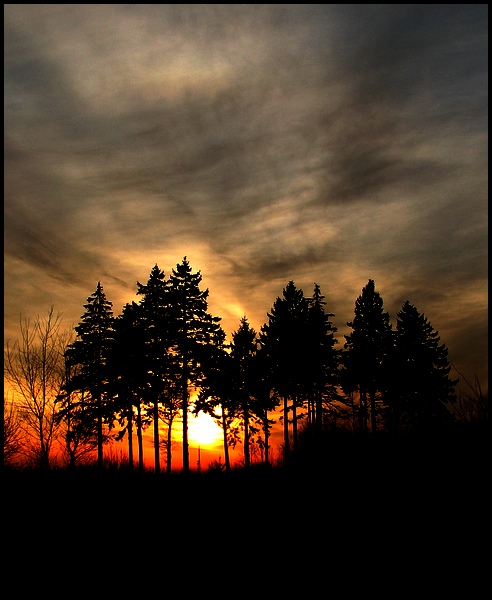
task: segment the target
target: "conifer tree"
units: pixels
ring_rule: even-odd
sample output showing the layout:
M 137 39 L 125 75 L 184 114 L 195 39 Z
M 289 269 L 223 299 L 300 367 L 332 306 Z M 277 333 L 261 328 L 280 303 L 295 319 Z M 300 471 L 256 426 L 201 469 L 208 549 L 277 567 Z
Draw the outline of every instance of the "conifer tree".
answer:
M 137 295 L 141 295 L 142 299 L 139 306 L 140 310 L 140 321 L 144 330 L 146 370 L 148 379 L 146 387 L 146 399 L 150 404 L 153 423 L 154 443 L 154 463 L 155 473 L 160 473 L 159 407 L 159 403 L 164 400 L 167 380 L 170 376 L 171 356 L 169 352 L 170 340 L 170 316 L 168 286 L 164 273 L 156 264 L 152 269 L 146 286 L 137 281 Z
M 128 453 L 130 469 L 133 468 L 133 437 L 135 410 L 137 416 L 135 425 L 138 443 L 138 463 L 140 472 L 144 469 L 143 442 L 143 429 L 147 423 L 145 417 L 142 413 L 142 399 L 146 394 L 148 380 L 145 331 L 143 322 L 140 317 L 142 312 L 140 306 L 134 302 L 125 304 L 121 313 L 114 321 L 114 339 L 110 355 L 111 383 L 111 390 L 118 412 L 118 419 L 123 428 L 118 435 L 119 440 L 127 433 L 128 437 Z
M 230 472 L 231 468 L 229 450 L 229 446 L 234 447 L 239 439 L 237 429 L 233 425 L 238 407 L 236 402 L 233 378 L 232 358 L 228 351 L 229 346 L 225 341 L 226 336 L 220 325 L 213 334 L 202 361 L 202 378 L 200 382 L 200 391 L 193 412 L 197 414 L 203 412 L 210 415 L 223 432 L 224 464 L 226 472 Z
M 209 289 L 201 290 L 200 285 L 202 278 L 200 271 L 193 273 L 190 265 L 185 255 L 181 264 L 177 264 L 169 278 L 170 286 L 170 299 L 172 328 L 170 332 L 172 347 L 172 351 L 179 363 L 183 428 L 183 471 L 186 475 L 189 471 L 188 413 L 189 407 L 189 385 L 198 386 L 203 369 L 200 362 L 204 360 L 204 350 L 210 343 L 219 326 L 220 318 L 212 316 L 207 312 Z
M 79 325 L 75 327 L 77 338 L 67 349 L 65 355 L 68 367 L 77 366 L 76 372 L 66 386 L 67 393 L 75 390 L 80 392 L 84 398 L 85 410 L 77 414 L 80 420 L 79 426 L 89 431 L 96 427 L 97 451 L 97 463 L 100 469 L 103 465 L 103 444 L 106 439 L 103 428 L 104 423 L 112 424 L 114 416 L 113 407 L 106 402 L 106 394 L 108 379 L 108 356 L 111 348 L 113 335 L 113 320 L 112 303 L 107 298 L 99 281 L 95 291 L 89 298 L 84 306 L 86 310 L 82 316 Z
M 263 345 L 257 344 L 256 352 L 252 358 L 251 373 L 250 372 L 251 380 L 252 392 L 254 399 L 252 409 L 261 423 L 261 427 L 263 434 L 263 439 L 259 440 L 260 448 L 263 452 L 263 461 L 265 465 L 270 465 L 270 431 L 275 422 L 269 415 L 269 412 L 274 410 L 279 404 L 279 398 L 272 381 L 272 372 L 266 349 Z
M 284 455 L 287 460 L 290 452 L 288 417 L 289 410 L 288 401 L 291 397 L 293 444 L 295 451 L 297 444 L 297 407 L 301 392 L 305 387 L 306 367 L 306 355 L 305 350 L 307 339 L 307 318 L 308 304 L 301 288 L 297 289 L 292 279 L 283 290 L 283 297 L 277 297 L 271 310 L 267 315 L 269 320 L 268 324 L 263 325 L 260 332 L 260 343 L 267 354 L 271 369 L 272 381 L 275 390 L 282 399 L 283 403 Z
M 353 329 L 351 333 L 345 336 L 346 341 L 345 345 L 346 391 L 350 388 L 358 390 L 360 401 L 360 425 L 363 432 L 368 430 L 368 414 L 367 395 L 370 401 L 371 432 L 376 432 L 376 392 L 384 390 L 383 367 L 383 362 L 388 355 L 392 342 L 391 325 L 389 321 L 389 313 L 383 310 L 383 301 L 380 295 L 375 289 L 374 280 L 370 279 L 361 294 L 356 300 L 353 321 L 346 324 Z
M 338 398 L 336 387 L 338 383 L 339 352 L 335 350 L 336 339 L 334 333 L 338 330 L 333 325 L 330 319 L 334 314 L 325 312 L 325 298 L 321 293 L 319 285 L 315 283 L 312 297 L 308 301 L 309 306 L 307 324 L 308 342 L 306 346 L 306 352 L 307 392 L 311 401 L 309 413 L 310 417 L 309 421 L 313 424 L 318 432 L 322 429 L 323 421 L 322 405 L 324 396 L 329 400 Z
M 241 319 L 239 328 L 232 333 L 231 354 L 233 374 L 234 394 L 239 406 L 241 417 L 244 437 L 243 441 L 245 468 L 250 468 L 250 434 L 252 413 L 253 373 L 253 358 L 256 352 L 256 331 L 250 327 L 249 322 L 245 316 Z
M 406 301 L 397 315 L 396 331 L 394 337 L 394 347 L 389 368 L 390 382 L 390 391 L 386 397 L 388 427 L 393 430 L 414 431 L 427 431 L 449 423 L 453 419 L 448 407 L 456 401 L 455 388 L 458 380 L 452 380 L 449 376 L 451 368 L 448 359 L 448 350 L 445 344 L 440 344 L 440 337 L 426 317 L 418 311 L 416 307 Z

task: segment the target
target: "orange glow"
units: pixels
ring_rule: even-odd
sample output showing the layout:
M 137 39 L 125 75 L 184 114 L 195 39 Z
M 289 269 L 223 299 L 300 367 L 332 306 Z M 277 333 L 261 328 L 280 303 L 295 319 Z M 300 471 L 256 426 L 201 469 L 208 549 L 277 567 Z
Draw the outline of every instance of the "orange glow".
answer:
M 218 426 L 210 415 L 204 413 L 200 413 L 196 416 L 190 416 L 188 423 L 188 431 L 189 443 L 194 446 L 206 447 L 210 448 L 220 446 L 223 444 L 223 434 L 222 429 Z

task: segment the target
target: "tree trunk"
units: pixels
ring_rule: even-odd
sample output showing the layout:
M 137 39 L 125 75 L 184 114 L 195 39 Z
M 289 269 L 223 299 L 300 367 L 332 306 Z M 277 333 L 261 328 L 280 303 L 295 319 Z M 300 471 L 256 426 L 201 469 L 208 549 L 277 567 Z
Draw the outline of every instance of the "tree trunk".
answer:
M 244 457 L 245 463 L 244 465 L 247 470 L 250 466 L 250 446 L 249 421 L 249 417 L 247 407 L 245 407 L 243 415 L 244 415 Z
M 230 464 L 230 460 L 227 439 L 227 423 L 225 411 L 224 407 L 222 404 L 221 412 L 222 420 L 223 438 L 224 446 L 225 466 L 226 472 L 230 472 L 231 468 Z
M 321 433 L 323 428 L 323 422 L 322 401 L 322 397 L 321 392 L 318 388 L 315 393 L 316 399 L 315 397 L 316 409 L 315 413 L 316 425 L 316 429 L 318 433 Z
M 284 428 L 283 426 L 284 432 L 284 460 L 288 461 L 289 453 L 289 441 L 288 418 L 288 397 L 286 394 L 283 399 L 283 412 Z
M 268 412 L 269 411 L 265 410 L 264 423 L 264 427 L 263 425 L 264 430 L 265 446 L 265 465 L 269 466 L 269 438 L 270 436 L 269 431 L 268 416 Z
M 172 419 L 170 419 L 168 428 L 166 444 L 166 470 L 167 474 L 171 474 L 172 470 Z
M 298 442 L 297 419 L 297 396 L 296 394 L 293 398 L 292 402 L 293 418 L 293 450 L 295 454 L 298 448 Z
M 141 473 L 144 469 L 143 452 L 143 440 L 142 429 L 141 408 L 140 401 L 138 401 L 137 406 L 137 429 L 138 449 L 139 459 L 138 464 L 138 468 Z
M 102 403 L 101 396 L 99 393 L 96 401 L 97 403 L 97 410 L 98 414 L 97 419 L 97 436 L 98 458 L 98 466 L 101 470 L 103 466 L 103 434 L 102 411 Z
M 183 426 L 183 438 L 182 442 L 183 460 L 183 473 L 188 475 L 189 471 L 189 454 L 188 431 L 188 381 L 186 365 L 183 370 L 182 391 L 182 404 Z
M 159 431 L 158 399 L 155 399 L 153 409 L 154 431 L 154 460 L 155 466 L 154 468 L 155 474 L 160 474 L 160 454 Z
M 360 412 L 359 410 L 360 427 L 362 432 L 367 433 L 368 427 L 367 393 L 365 389 L 360 389 Z
M 373 434 L 376 432 L 377 428 L 376 414 L 375 399 L 375 392 L 371 391 L 370 395 L 371 411 L 371 433 Z
M 128 439 L 128 454 L 129 470 L 133 470 L 134 465 L 133 450 L 133 412 L 132 407 L 130 404 L 128 415 L 128 423 L 127 427 Z

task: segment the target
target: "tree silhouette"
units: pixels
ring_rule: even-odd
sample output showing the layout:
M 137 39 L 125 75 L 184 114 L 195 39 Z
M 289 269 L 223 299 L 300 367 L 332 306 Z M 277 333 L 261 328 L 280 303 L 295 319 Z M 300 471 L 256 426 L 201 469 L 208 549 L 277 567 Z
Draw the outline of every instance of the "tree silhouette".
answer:
M 260 331 L 260 343 L 267 354 L 271 369 L 273 386 L 283 401 L 284 458 L 288 459 L 290 451 L 288 419 L 289 408 L 287 399 L 292 398 L 291 408 L 292 414 L 293 448 L 297 449 L 297 408 L 301 393 L 304 388 L 306 373 L 306 357 L 305 350 L 307 338 L 307 321 L 308 303 L 301 289 L 297 289 L 292 279 L 283 290 L 283 297 L 277 297 L 271 310 L 267 315 L 269 320 L 268 324 L 264 324 Z
M 390 393 L 386 394 L 387 417 L 389 429 L 396 430 L 426 431 L 450 422 L 452 417 L 449 407 L 456 399 L 454 388 L 458 382 L 449 378 L 451 367 L 448 361 L 448 350 L 445 344 L 439 344 L 440 338 L 424 314 L 419 313 L 416 307 L 406 301 L 397 315 L 396 331 L 394 337 L 394 346 L 389 365 L 390 385 Z
M 65 382 L 64 354 L 68 339 L 68 333 L 61 331 L 61 314 L 54 315 L 54 309 L 51 307 L 46 318 L 36 317 L 32 322 L 28 319 L 20 319 L 21 339 L 12 345 L 7 341 L 4 357 L 4 374 L 13 387 L 19 398 L 18 414 L 22 416 L 22 424 L 26 437 L 30 443 L 26 449 L 33 460 L 39 467 L 49 468 L 51 452 L 58 424 L 56 417 L 58 396 Z
M 250 468 L 250 440 L 252 411 L 253 387 L 253 360 L 256 350 L 256 331 L 250 326 L 245 316 L 241 319 L 239 328 L 232 333 L 231 353 L 233 377 L 234 393 L 235 398 L 239 405 L 244 437 L 243 441 L 245 468 Z
M 136 431 L 138 443 L 138 465 L 140 470 L 144 470 L 143 443 L 143 430 L 148 422 L 142 412 L 142 399 L 146 394 L 148 383 L 147 351 L 144 324 L 141 318 L 141 307 L 134 302 L 125 305 L 114 321 L 114 332 L 109 361 L 111 386 L 110 388 L 119 422 L 122 427 L 116 439 L 121 439 L 127 432 L 128 440 L 128 457 L 130 469 L 133 469 L 134 462 L 133 441 L 134 422 L 136 419 Z
M 203 412 L 210 415 L 223 432 L 223 443 L 225 460 L 224 464 L 226 472 L 230 472 L 231 468 L 229 450 L 229 446 L 234 447 L 239 439 L 237 428 L 233 425 L 236 419 L 236 412 L 238 408 L 235 395 L 232 358 L 228 350 L 229 346 L 225 341 L 226 336 L 222 328 L 218 327 L 212 335 L 211 342 L 207 347 L 207 352 L 203 354 L 202 361 L 203 374 L 200 384 L 200 391 L 193 412 L 197 414 Z
M 6 399 L 4 395 L 3 410 L 2 460 L 2 469 L 7 465 L 13 465 L 16 458 L 22 454 L 23 440 L 22 429 L 23 423 L 18 410 L 13 399 Z
M 200 290 L 200 285 L 202 278 L 200 270 L 194 274 L 185 255 L 181 264 L 177 264 L 169 279 L 170 307 L 171 324 L 170 339 L 172 343 L 172 351 L 178 360 L 181 383 L 181 392 L 183 427 L 183 470 L 186 475 L 189 471 L 188 413 L 189 405 L 189 385 L 198 386 L 201 373 L 201 360 L 204 354 L 204 347 L 210 343 L 221 319 L 210 315 L 207 311 L 209 290 Z
M 68 366 L 77 366 L 77 370 L 65 386 L 65 390 L 68 394 L 76 390 L 80 392 L 84 398 L 84 411 L 78 413 L 77 417 L 81 420 L 78 425 L 90 433 L 96 425 L 97 453 L 97 463 L 100 469 L 103 465 L 103 445 L 107 438 L 104 432 L 104 422 L 111 424 L 114 417 L 113 408 L 107 404 L 105 394 L 108 381 L 108 356 L 111 349 L 113 336 L 113 322 L 112 303 L 107 298 L 99 281 L 95 292 L 89 297 L 84 307 L 86 311 L 81 317 L 81 321 L 75 328 L 77 339 L 68 346 L 65 355 Z
M 118 318 L 113 318 L 112 303 L 108 301 L 100 283 L 84 305 L 86 310 L 75 330 L 76 337 L 72 343 L 58 331 L 59 323 L 51 311 L 46 321 L 21 322 L 22 341 L 8 346 L 4 354 L 6 379 L 10 379 L 27 402 L 10 415 L 4 411 L 3 458 L 18 452 L 17 423 L 38 436 L 37 465 L 49 467 L 49 455 L 58 425 L 64 426 L 68 463 L 74 467 L 87 452 L 97 448 L 97 465 L 103 467 L 103 445 L 117 420 L 121 428 L 117 440 L 128 434 L 128 459 L 133 466 L 133 432 L 136 421 L 140 470 L 144 470 L 143 431 L 153 421 L 155 473 L 160 473 L 160 445 L 166 449 L 167 471 L 171 471 L 171 434 L 174 420 L 181 414 L 183 422 L 183 473 L 189 473 L 188 411 L 209 413 L 222 428 L 226 471 L 231 471 L 229 447 L 234 447 L 243 431 L 244 467 L 249 468 L 254 451 L 264 453 L 265 464 L 269 462 L 270 411 L 282 405 L 284 462 L 298 446 L 298 410 L 307 406 L 308 430 L 321 434 L 327 423 L 334 430 L 339 401 L 354 405 L 352 430 L 355 430 L 356 406 L 352 400 L 358 394 L 359 429 L 376 432 L 379 413 L 386 429 L 395 432 L 432 432 L 457 420 L 488 420 L 488 399 L 478 386 L 472 407 L 460 406 L 452 412 L 448 408 L 456 402 L 455 388 L 458 380 L 451 380 L 447 349 L 425 316 L 407 301 L 397 315 L 396 331 L 392 330 L 382 299 L 371 278 L 356 301 L 351 333 L 345 336 L 344 352 L 335 349 L 335 331 L 319 286 L 315 283 L 311 299 L 290 280 L 273 305 L 258 336 L 244 316 L 228 345 L 219 319 L 208 312 L 208 289 L 201 291 L 201 271 L 193 273 L 185 255 L 167 281 L 156 263 L 145 286 L 136 282 L 140 303 L 126 304 Z M 166 442 L 159 440 L 159 420 L 167 426 Z M 190 406 L 190 392 L 198 391 L 197 400 Z
M 269 440 L 271 428 L 276 422 L 269 417 L 269 412 L 275 409 L 279 404 L 278 394 L 273 386 L 272 373 L 267 353 L 264 347 L 257 343 L 257 348 L 252 360 L 250 372 L 250 383 L 252 390 L 253 400 L 252 409 L 255 414 L 261 423 L 261 427 L 263 434 L 263 439 L 259 441 L 260 448 L 264 453 L 264 464 L 270 465 L 270 445 Z
M 137 281 L 137 295 L 142 295 L 143 297 L 140 303 L 140 321 L 143 328 L 145 339 L 145 351 L 146 369 L 148 380 L 146 388 L 147 394 L 146 400 L 150 402 L 153 422 L 154 442 L 154 466 L 156 474 L 160 472 L 159 404 L 163 398 L 170 371 L 171 356 L 168 350 L 170 345 L 170 321 L 168 283 L 165 279 L 165 275 L 156 264 L 151 271 L 147 284 L 143 285 Z
M 320 289 L 319 285 L 315 283 L 312 298 L 308 299 L 307 332 L 308 339 L 305 349 L 306 354 L 307 392 L 309 400 L 308 422 L 314 425 L 318 434 L 323 428 L 323 400 L 331 401 L 339 398 L 337 387 L 339 383 L 338 377 L 339 353 L 335 348 L 337 341 L 335 335 L 336 329 L 329 318 L 336 316 L 332 313 L 326 313 L 324 307 L 326 303 Z
M 353 321 L 346 324 L 353 330 L 349 335 L 345 335 L 346 342 L 344 346 L 346 350 L 344 357 L 346 370 L 345 391 L 352 389 L 358 389 L 360 401 L 359 411 L 361 429 L 366 432 L 368 428 L 368 417 L 367 394 L 370 399 L 371 432 L 375 432 L 377 428 L 376 421 L 376 392 L 384 390 L 383 373 L 383 362 L 391 348 L 392 341 L 389 314 L 383 310 L 383 301 L 379 293 L 375 289 L 374 280 L 370 279 L 360 295 L 356 300 L 354 311 L 355 315 Z

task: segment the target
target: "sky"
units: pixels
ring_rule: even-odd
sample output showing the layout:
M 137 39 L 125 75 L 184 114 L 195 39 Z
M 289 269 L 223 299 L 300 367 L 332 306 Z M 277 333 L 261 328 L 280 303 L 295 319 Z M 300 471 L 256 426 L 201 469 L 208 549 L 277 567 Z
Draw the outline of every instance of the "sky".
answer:
M 394 328 L 397 314 L 406 300 L 423 312 L 449 349 L 449 359 L 472 383 L 476 375 L 485 390 L 488 382 L 488 153 L 488 4 L 286 4 L 240 5 L 146 4 L 5 4 L 4 9 L 4 339 L 19 338 L 19 317 L 46 316 L 52 305 L 67 328 L 77 324 L 99 280 L 116 316 L 136 296 L 137 282 L 146 283 L 155 263 L 168 275 L 186 256 L 193 270 L 202 272 L 202 289 L 209 288 L 209 311 L 219 318 L 229 340 L 245 315 L 256 332 L 268 321 L 267 314 L 290 280 L 308 296 L 319 283 L 341 347 L 362 288 L 373 278 Z

